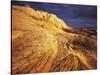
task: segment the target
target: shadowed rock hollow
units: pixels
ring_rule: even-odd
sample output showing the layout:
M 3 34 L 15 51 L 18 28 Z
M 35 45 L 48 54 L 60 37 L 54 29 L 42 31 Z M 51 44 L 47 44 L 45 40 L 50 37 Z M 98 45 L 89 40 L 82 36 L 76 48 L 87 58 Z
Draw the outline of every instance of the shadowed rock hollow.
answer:
M 33 8 L 22 6 L 18 6 L 12 5 L 12 72 L 13 74 L 24 73 L 31 73 L 50 72 L 69 71 L 81 70 L 85 70 L 96 69 L 96 60 L 97 62 L 96 56 L 97 58 L 96 52 L 97 54 L 96 47 L 96 31 L 88 29 L 79 30 L 71 28 L 67 24 L 63 23 L 65 22 L 56 16 L 56 15 L 46 12 L 32 9 Z

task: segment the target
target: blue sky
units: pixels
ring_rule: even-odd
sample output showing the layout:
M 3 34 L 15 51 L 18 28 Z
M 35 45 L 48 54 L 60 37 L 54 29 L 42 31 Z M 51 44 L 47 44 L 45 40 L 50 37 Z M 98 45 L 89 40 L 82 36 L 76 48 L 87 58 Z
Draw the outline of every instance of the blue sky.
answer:
M 87 5 L 80 5 L 66 4 L 61 4 L 53 3 L 39 2 L 34 2 L 20 1 L 12 1 L 12 4 L 21 5 L 25 6 L 23 5 L 28 5 L 33 8 L 37 10 L 41 10 L 56 14 L 57 16 L 64 20 L 64 22 L 69 24 L 71 26 L 75 28 L 85 28 L 89 27 L 87 28 L 97 29 L 97 6 Z

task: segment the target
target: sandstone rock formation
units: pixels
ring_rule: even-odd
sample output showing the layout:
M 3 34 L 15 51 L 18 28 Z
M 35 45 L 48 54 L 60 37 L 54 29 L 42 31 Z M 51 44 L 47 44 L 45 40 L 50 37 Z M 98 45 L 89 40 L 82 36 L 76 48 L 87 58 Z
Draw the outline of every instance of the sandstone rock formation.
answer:
M 50 72 L 69 71 L 81 70 L 85 70 L 96 69 L 97 53 L 96 48 L 96 32 L 92 30 L 87 29 L 83 30 L 80 30 L 74 29 L 65 24 L 64 21 L 57 17 L 56 15 L 47 12 L 31 9 L 33 8 L 22 6 L 12 5 L 12 73 L 15 74 L 21 73 L 19 74 L 28 73 L 33 73 Z

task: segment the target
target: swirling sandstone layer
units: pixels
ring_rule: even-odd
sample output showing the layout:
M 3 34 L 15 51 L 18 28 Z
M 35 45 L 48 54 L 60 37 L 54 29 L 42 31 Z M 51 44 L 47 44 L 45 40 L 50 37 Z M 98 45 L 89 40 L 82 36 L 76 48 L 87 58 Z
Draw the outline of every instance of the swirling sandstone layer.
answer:
M 29 7 L 21 6 L 17 6 L 13 5 L 12 8 L 12 72 L 13 74 L 24 73 L 28 73 L 53 72 L 66 71 L 79 70 L 83 70 L 96 69 L 96 33 L 95 31 L 86 29 L 82 30 L 77 30 L 70 27 L 66 24 L 59 18 L 55 15 L 47 12 L 35 10 Z

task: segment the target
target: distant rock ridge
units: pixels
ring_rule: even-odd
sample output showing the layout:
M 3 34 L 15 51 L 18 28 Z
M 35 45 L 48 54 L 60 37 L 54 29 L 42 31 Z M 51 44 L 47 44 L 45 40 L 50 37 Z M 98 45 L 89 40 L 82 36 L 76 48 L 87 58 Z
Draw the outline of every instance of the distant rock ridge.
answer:
M 85 70 L 96 69 L 97 67 L 97 50 L 97 35 L 96 31 L 87 29 L 80 30 L 69 27 L 66 23 L 55 15 L 51 13 L 46 12 L 37 10 L 35 10 L 27 6 L 24 6 L 12 5 L 12 73 L 15 74 L 34 73 L 49 72 L 70 71 L 81 70 Z

